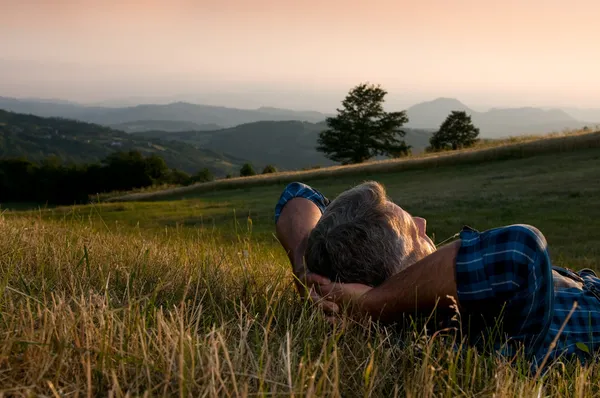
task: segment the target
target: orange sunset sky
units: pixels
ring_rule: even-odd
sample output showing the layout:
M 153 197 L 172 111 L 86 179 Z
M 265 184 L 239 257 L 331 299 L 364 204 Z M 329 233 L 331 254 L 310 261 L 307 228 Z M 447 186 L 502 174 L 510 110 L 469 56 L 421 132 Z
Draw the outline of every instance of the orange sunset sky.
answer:
M 332 111 L 350 87 L 364 80 L 382 84 L 388 91 L 391 105 L 404 106 L 441 96 L 456 97 L 472 107 L 503 106 L 563 106 L 600 107 L 600 0 L 549 0 L 495 1 L 479 0 L 371 1 L 201 0 L 141 1 L 83 0 L 0 0 L 0 96 L 58 98 L 86 102 L 126 99 L 157 102 L 181 99 L 230 106 L 253 107 L 264 105 Z

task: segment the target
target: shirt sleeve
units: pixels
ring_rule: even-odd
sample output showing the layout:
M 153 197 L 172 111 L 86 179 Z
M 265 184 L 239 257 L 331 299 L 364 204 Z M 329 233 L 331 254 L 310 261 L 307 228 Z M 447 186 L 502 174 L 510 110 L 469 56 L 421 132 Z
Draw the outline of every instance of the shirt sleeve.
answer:
M 313 202 L 320 210 L 322 214 L 330 202 L 325 196 L 315 189 L 303 183 L 297 182 L 293 182 L 286 186 L 279 199 L 275 207 L 275 222 L 276 224 L 286 203 L 294 198 L 298 198 L 298 197 L 307 199 Z
M 469 335 L 478 334 L 480 338 L 486 335 L 480 332 L 484 329 L 500 330 L 511 342 L 524 343 L 530 353 L 534 352 L 542 343 L 549 327 L 553 306 L 553 290 L 552 269 L 548 253 L 546 240 L 539 230 L 529 225 L 512 225 L 487 231 L 482 233 L 466 228 L 461 232 L 461 243 L 456 262 L 456 280 L 459 305 L 464 326 L 465 317 L 469 317 Z

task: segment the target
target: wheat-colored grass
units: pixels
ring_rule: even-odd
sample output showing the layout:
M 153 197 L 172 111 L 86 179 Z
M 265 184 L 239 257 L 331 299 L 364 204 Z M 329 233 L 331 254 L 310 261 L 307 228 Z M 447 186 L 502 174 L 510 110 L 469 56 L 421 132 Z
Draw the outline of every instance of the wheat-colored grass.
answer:
M 471 348 L 453 349 L 453 344 L 462 344 L 451 332 L 427 336 L 417 323 L 401 331 L 345 320 L 331 327 L 319 312 L 297 299 L 283 254 L 241 232 L 235 241 L 225 241 L 216 233 L 200 229 L 143 231 L 135 228 L 95 228 L 82 221 L 49 222 L 33 217 L 0 218 L 0 394 L 7 396 L 115 396 L 190 396 L 407 396 L 414 397 L 499 396 L 590 396 L 599 393 L 598 366 L 582 367 L 572 364 L 555 364 L 547 375 L 537 380 L 527 375 L 521 359 L 507 360 Z
M 286 183 L 294 181 L 309 181 L 342 177 L 352 175 L 379 173 L 389 173 L 407 170 L 441 167 L 451 165 L 480 163 L 504 159 L 528 157 L 541 154 L 556 153 L 594 147 L 600 147 L 600 131 L 593 132 L 581 130 L 550 134 L 545 136 L 530 136 L 514 137 L 503 140 L 493 141 L 485 141 L 472 148 L 462 150 L 428 154 L 404 158 L 370 162 L 361 164 L 342 166 L 336 166 L 305 171 L 282 172 L 265 175 L 216 180 L 212 182 L 195 184 L 190 186 L 110 197 L 106 201 L 133 201 L 170 199 L 187 195 L 217 190 L 241 188 L 254 186 Z

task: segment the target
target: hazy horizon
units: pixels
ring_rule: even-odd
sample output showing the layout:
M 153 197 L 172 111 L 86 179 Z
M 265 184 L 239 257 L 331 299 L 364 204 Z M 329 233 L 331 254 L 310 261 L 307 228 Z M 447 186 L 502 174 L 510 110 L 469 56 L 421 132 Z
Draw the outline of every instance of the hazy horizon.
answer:
M 595 49 L 600 33 L 596 20 L 600 12 L 600 2 L 541 0 L 497 2 L 462 0 L 449 5 L 443 0 L 412 2 L 384 1 L 316 1 L 290 2 L 265 0 L 233 1 L 89 1 L 83 0 L 19 1 L 0 0 L 0 96 L 27 98 L 53 98 L 84 103 L 138 103 L 183 101 L 246 108 L 265 106 L 332 112 L 350 88 L 363 81 L 379 83 L 389 91 L 388 106 L 402 108 L 439 97 L 456 98 L 474 109 L 523 106 L 600 108 L 600 55 Z

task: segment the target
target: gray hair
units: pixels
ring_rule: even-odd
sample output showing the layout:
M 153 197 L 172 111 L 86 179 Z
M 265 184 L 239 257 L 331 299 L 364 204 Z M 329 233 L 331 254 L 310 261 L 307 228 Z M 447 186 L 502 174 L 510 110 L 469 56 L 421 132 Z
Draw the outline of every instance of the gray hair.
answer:
M 323 215 L 309 236 L 306 254 L 306 265 L 310 271 L 344 283 L 360 283 L 376 287 L 391 276 L 417 261 L 429 253 L 423 253 L 419 245 L 414 244 L 418 234 L 415 224 L 408 214 L 401 215 L 390 206 L 384 187 L 376 182 L 369 181 L 342 193 L 328 206 Z

